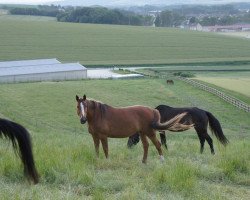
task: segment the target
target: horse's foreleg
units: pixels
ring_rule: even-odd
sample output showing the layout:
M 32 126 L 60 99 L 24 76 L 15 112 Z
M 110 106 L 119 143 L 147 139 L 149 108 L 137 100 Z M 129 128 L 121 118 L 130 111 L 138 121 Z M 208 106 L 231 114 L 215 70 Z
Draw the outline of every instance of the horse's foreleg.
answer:
M 105 157 L 108 158 L 108 142 L 107 137 L 103 137 L 102 139 L 101 137 L 101 141 L 104 153 L 105 153 Z
M 98 158 L 99 156 L 99 148 L 100 140 L 98 136 L 96 136 L 92 135 L 95 147 L 96 155 Z
M 149 138 L 155 146 L 159 154 L 161 161 L 165 160 L 164 159 L 161 147 L 161 144 L 157 138 L 156 139 L 156 134 L 155 133 L 153 134 L 148 135 Z
M 148 150 L 149 144 L 147 140 L 146 135 L 142 134 L 140 134 L 142 143 L 143 145 L 144 153 L 142 163 L 145 163 L 146 165 L 147 160 Z

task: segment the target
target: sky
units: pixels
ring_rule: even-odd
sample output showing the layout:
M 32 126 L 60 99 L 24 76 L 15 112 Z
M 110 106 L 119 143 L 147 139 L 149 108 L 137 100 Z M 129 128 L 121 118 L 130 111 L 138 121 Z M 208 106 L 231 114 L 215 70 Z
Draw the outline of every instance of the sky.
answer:
M 52 2 L 61 1 L 59 0 L 0 0 L 0 5 L 1 3 L 10 4 L 44 4 Z M 208 4 L 212 2 L 215 3 L 223 3 L 240 2 L 250 2 L 250 0 L 198 0 L 200 1 L 192 0 L 182 1 L 176 0 L 176 3 L 181 3 L 179 2 L 186 3 L 193 3 Z M 174 1 L 175 3 L 175 0 L 162 0 L 163 5 L 164 3 L 169 4 L 170 1 L 172 5 Z M 96 0 L 93 0 L 93 5 L 95 1 Z M 136 0 L 133 1 L 136 2 Z M 141 0 L 140 2 L 142 2 Z

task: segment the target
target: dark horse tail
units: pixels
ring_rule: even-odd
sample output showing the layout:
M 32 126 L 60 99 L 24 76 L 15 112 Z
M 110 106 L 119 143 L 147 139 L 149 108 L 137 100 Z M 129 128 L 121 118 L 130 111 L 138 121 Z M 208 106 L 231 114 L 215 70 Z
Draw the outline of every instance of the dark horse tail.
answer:
M 24 166 L 24 172 L 27 177 L 34 182 L 34 184 L 38 183 L 39 179 L 39 177 L 37 171 L 35 167 L 34 158 L 33 160 L 32 146 L 29 132 L 22 126 L 21 125 L 11 121 L 4 119 L 0 119 L 0 136 L 4 135 L 4 136 L 12 141 L 12 143 L 14 150 L 18 152 L 18 154 L 20 157 Z M 19 151 L 18 149 L 19 146 Z
M 205 111 L 208 117 L 209 124 L 211 132 L 215 135 L 218 140 L 225 146 L 230 142 L 228 140 L 223 133 L 220 123 L 210 112 Z

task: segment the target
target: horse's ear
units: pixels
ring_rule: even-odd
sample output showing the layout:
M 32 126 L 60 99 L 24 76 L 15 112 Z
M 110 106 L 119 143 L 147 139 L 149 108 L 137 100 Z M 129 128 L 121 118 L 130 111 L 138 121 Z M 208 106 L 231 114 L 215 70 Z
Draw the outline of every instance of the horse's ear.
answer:
M 84 93 L 83 98 L 84 102 L 86 99 L 86 95 Z
M 76 95 L 76 101 L 80 100 L 79 99 L 78 95 Z

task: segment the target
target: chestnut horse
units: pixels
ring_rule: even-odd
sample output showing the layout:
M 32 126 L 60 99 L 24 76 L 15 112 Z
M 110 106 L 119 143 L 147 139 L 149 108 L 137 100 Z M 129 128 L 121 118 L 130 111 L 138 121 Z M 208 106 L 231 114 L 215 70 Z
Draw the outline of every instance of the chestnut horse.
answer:
M 147 159 L 149 142 L 148 144 L 147 137 L 152 141 L 158 151 L 161 160 L 164 160 L 160 142 L 156 138 L 155 130 L 165 130 L 171 127 L 176 130 L 186 128 L 192 125 L 185 125 L 178 123 L 184 115 L 185 117 L 185 112 L 164 123 L 160 123 L 160 116 L 159 111 L 148 107 L 142 106 L 135 106 L 120 108 L 115 108 L 105 104 L 92 100 L 87 99 L 85 94 L 81 99 L 76 94 L 77 108 L 77 113 L 80 118 L 80 122 L 84 125 L 88 121 L 88 132 L 92 135 L 94 143 L 97 156 L 99 156 L 99 145 L 101 140 L 102 145 L 106 158 L 108 158 L 108 137 L 113 138 L 121 138 L 128 137 L 132 135 L 136 132 L 140 134 L 144 150 L 144 154 L 141 162 L 146 163 Z
M 32 148 L 32 146 L 29 132 L 22 126 L 20 124 L 13 122 L 9 120 L 3 119 L 0 118 L 0 138 L 2 135 L 11 140 L 14 151 L 18 151 L 18 155 L 19 155 L 22 161 L 24 168 L 24 172 L 28 179 L 33 181 L 35 185 L 37 182 L 38 184 L 39 178 L 35 165 L 33 157 Z M 19 146 L 19 151 L 18 149 Z

